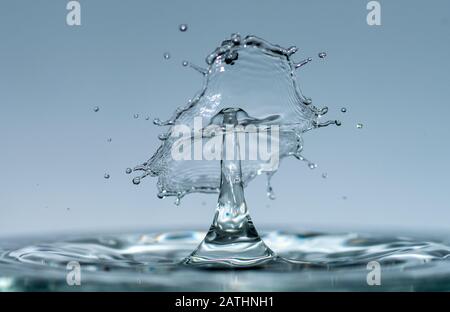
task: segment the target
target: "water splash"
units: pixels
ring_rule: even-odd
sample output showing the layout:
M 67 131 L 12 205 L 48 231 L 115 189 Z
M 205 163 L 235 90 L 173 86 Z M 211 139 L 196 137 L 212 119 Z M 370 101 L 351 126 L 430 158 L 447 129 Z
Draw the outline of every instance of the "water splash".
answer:
M 313 59 L 309 58 L 297 64 L 292 58 L 297 49 L 296 47 L 284 48 L 254 36 L 241 37 L 237 34 L 233 34 L 230 39 L 225 41 L 206 58 L 207 68 L 202 68 L 191 63 L 190 67 L 201 73 L 204 78 L 203 88 L 184 106 L 177 108 L 171 118 L 165 121 L 155 118 L 154 123 L 159 126 L 169 126 L 168 132 L 158 136 L 163 142 L 155 154 L 147 161 L 135 167 L 133 171 L 142 172 L 141 180 L 147 176 L 158 177 L 158 189 L 160 197 L 185 195 L 192 192 L 209 193 L 218 193 L 220 184 L 220 164 L 216 161 L 197 162 L 187 161 L 174 161 L 171 157 L 170 151 L 178 137 L 172 134 L 173 126 L 182 124 L 194 128 L 193 117 L 202 117 L 202 125 L 209 125 L 214 117 L 222 110 L 229 107 L 239 108 L 248 113 L 256 124 L 264 122 L 265 125 L 277 125 L 281 126 L 280 159 L 291 156 L 303 160 L 303 133 L 314 129 L 331 125 L 340 125 L 339 121 L 331 120 L 320 123 L 319 118 L 327 113 L 328 107 L 318 108 L 313 105 L 311 99 L 303 95 L 296 81 L 296 70 Z M 262 163 L 243 161 L 242 166 L 242 179 L 245 186 L 253 179 L 262 173 Z M 308 161 L 308 167 L 316 168 L 316 164 Z
M 244 196 L 244 189 L 256 176 L 267 173 L 267 194 L 270 199 L 276 198 L 269 180 L 278 168 L 279 161 L 286 157 L 293 156 L 306 162 L 311 170 L 318 165 L 302 156 L 303 134 L 313 129 L 342 124 L 338 120 L 319 121 L 328 111 L 328 107 L 316 108 L 309 97 L 305 97 L 298 86 L 294 72 L 313 60 L 309 58 L 297 63 L 291 57 L 298 51 L 296 47 L 284 48 L 254 36 L 241 37 L 235 33 L 228 39 L 206 57 L 207 69 L 190 63 L 190 67 L 204 76 L 204 84 L 202 90 L 184 106 L 178 108 L 169 120 L 154 119 L 154 124 L 161 126 L 170 126 L 168 131 L 158 136 L 162 143 L 155 154 L 146 162 L 135 167 L 134 171 L 143 171 L 142 175 L 134 178 L 133 183 L 138 184 L 147 176 L 158 176 L 158 197 L 176 196 L 175 204 L 179 205 L 181 198 L 192 192 L 219 193 L 219 197 L 214 220 L 204 240 L 185 260 L 185 264 L 223 266 L 239 266 L 260 265 L 279 260 L 278 256 L 262 241 L 249 215 Z M 253 150 L 252 142 L 246 143 L 245 136 L 258 136 L 260 130 L 276 131 L 276 137 L 272 137 L 269 162 L 273 165 L 268 169 L 268 160 L 260 156 L 243 158 Z M 190 150 L 194 150 L 194 159 L 206 159 L 202 146 L 208 146 L 213 137 L 217 146 L 213 148 L 219 157 L 204 161 L 192 161 Z M 187 150 L 188 157 L 178 158 L 173 157 L 174 146 L 180 150 L 180 144 L 183 151 Z M 178 130 L 181 126 L 188 129 L 188 137 L 180 139 Z M 229 153 L 240 157 L 228 158 Z M 274 156 L 277 164 L 271 163 Z M 211 131 L 209 126 L 217 126 Z

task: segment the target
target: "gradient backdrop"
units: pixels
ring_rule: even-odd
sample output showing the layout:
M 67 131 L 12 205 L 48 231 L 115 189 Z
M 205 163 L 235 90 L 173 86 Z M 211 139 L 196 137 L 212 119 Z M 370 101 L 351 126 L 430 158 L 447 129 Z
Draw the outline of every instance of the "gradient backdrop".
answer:
M 66 0 L 1 0 L 0 5 L 0 236 L 39 233 L 93 231 L 123 231 L 144 229 L 193 227 L 206 230 L 212 219 L 217 195 L 196 194 L 184 198 L 179 208 L 173 204 L 173 198 L 159 200 L 156 196 L 156 179 L 148 178 L 136 187 L 124 170 L 148 159 L 160 144 L 156 136 L 162 131 L 151 123 L 154 117 L 168 118 L 179 105 L 186 103 L 201 86 L 202 76 L 180 64 L 185 59 L 204 66 L 204 57 L 233 32 L 256 35 L 283 46 L 297 45 L 300 49 L 295 59 L 312 56 L 315 60 L 299 72 L 299 82 L 305 94 L 311 97 L 316 105 L 330 107 L 329 117 L 343 120 L 343 127 L 329 127 L 306 134 L 304 155 L 319 164 L 314 171 L 295 159 L 285 160 L 272 182 L 278 199 L 271 201 L 265 197 L 265 177 L 260 177 L 249 186 L 246 196 L 256 227 L 319 229 L 408 230 L 432 231 L 447 230 L 450 218 L 449 162 L 450 104 L 448 99 L 450 63 L 450 2 L 446 0 L 424 1 L 381 1 L 382 26 L 367 26 L 366 0 L 228 1 L 157 1 L 81 0 L 81 26 L 71 27 L 66 24 Z M 177 30 L 180 22 L 190 25 L 187 33 Z M 329 56 L 323 60 L 317 59 L 317 52 L 326 51 Z M 172 55 L 168 61 L 162 57 L 166 51 Z M 364 124 L 363 130 L 355 128 L 358 121 Z M 109 181 L 103 178 L 105 171 L 111 175 Z M 93 113 L 93 106 L 100 106 L 100 112 Z M 346 115 L 340 112 L 341 106 L 348 109 Z

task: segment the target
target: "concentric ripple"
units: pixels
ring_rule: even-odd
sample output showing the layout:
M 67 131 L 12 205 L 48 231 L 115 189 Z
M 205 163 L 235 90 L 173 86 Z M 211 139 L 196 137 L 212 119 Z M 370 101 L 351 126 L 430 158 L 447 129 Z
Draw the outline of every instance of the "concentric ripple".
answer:
M 257 291 L 372 290 L 382 291 L 403 290 L 450 290 L 450 246 L 438 242 L 397 237 L 366 236 L 353 233 L 339 234 L 268 232 L 262 235 L 264 242 L 280 256 L 277 261 L 257 268 L 221 270 L 197 269 L 183 264 L 184 259 L 200 242 L 206 233 L 193 231 L 145 234 L 130 234 L 77 238 L 54 242 L 48 241 L 36 244 L 8 243 L 9 247 L 0 249 L 0 291 L 21 290 L 130 290 L 175 291 L 185 290 L 198 291 Z M 71 261 L 79 261 L 81 269 L 81 286 L 70 286 L 66 284 L 67 264 Z M 378 261 L 381 267 L 381 286 L 367 286 L 367 264 L 371 261 Z

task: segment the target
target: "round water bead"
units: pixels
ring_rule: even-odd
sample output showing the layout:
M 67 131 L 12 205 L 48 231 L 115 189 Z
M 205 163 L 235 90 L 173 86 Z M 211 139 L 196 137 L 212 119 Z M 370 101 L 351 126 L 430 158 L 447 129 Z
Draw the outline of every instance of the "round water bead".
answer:
M 342 113 L 346 113 L 347 111 L 348 110 L 344 107 L 342 107 L 341 110 Z
M 104 176 L 105 179 L 109 179 L 110 177 L 111 176 L 107 173 L 105 173 Z
M 140 184 L 140 177 L 136 177 L 132 180 L 133 184 L 137 185 Z
M 187 66 L 189 65 L 188 60 L 187 62 L 186 60 L 182 62 L 182 66 L 186 67 Z
M 170 53 L 166 52 L 163 54 L 164 59 L 168 60 L 169 58 L 170 60 L 171 55 L 170 57 Z
M 135 119 L 139 118 L 139 114 L 135 114 L 133 115 L 134 119 Z
M 361 129 L 363 128 L 363 124 L 362 123 L 358 123 L 356 126 L 356 128 Z
M 99 107 L 97 106 L 96 106 L 93 108 L 94 112 L 98 112 L 99 111 Z
M 125 170 L 126 174 L 131 174 L 132 173 L 132 169 L 130 168 L 126 168 L 126 172 Z
M 183 32 L 187 31 L 188 27 L 188 25 L 186 24 L 181 24 L 179 25 L 179 29 L 182 33 Z
M 327 55 L 327 53 L 325 52 L 321 52 L 318 54 L 319 58 L 325 58 Z

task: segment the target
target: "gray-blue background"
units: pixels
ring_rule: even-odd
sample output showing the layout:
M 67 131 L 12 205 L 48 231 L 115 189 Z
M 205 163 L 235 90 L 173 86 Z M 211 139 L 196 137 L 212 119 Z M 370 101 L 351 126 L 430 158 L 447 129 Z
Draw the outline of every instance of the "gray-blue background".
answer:
M 177 106 L 185 103 L 201 86 L 202 76 L 180 65 L 184 59 L 203 65 L 205 56 L 233 32 L 256 35 L 283 46 L 297 45 L 301 51 L 295 58 L 314 56 L 315 60 L 299 73 L 299 81 L 305 94 L 312 97 L 316 105 L 330 107 L 329 117 L 342 119 L 344 125 L 339 128 L 331 127 L 308 133 L 305 138 L 305 155 L 320 165 L 316 170 L 310 170 L 302 163 L 293 159 L 286 160 L 273 181 L 278 200 L 270 201 L 265 196 L 264 177 L 259 177 L 247 190 L 247 200 L 256 225 L 302 226 L 312 229 L 316 227 L 386 229 L 446 230 L 450 219 L 449 162 L 449 82 L 450 58 L 449 1 L 382 1 L 382 26 L 367 26 L 366 0 L 238 1 L 149 1 L 81 0 L 82 27 L 66 26 L 66 0 L 2 0 L 0 4 L 0 235 L 54 232 L 124 230 L 143 228 L 173 228 L 195 226 L 206 230 L 213 216 L 216 195 L 192 195 L 185 198 L 179 207 L 173 205 L 173 199 L 156 199 L 156 180 L 149 178 L 136 187 L 124 170 L 149 158 L 159 144 L 157 134 L 162 131 L 150 122 L 155 117 L 168 118 Z M 188 23 L 189 29 L 184 34 L 178 30 L 179 23 Z M 327 51 L 329 57 L 320 61 L 316 56 L 319 51 Z M 171 60 L 162 59 L 165 51 L 171 52 Z M 361 121 L 365 127 L 359 131 L 354 125 Z M 342 106 L 348 107 L 348 114 L 339 113 Z M 106 171 L 112 176 L 108 181 L 102 177 Z M 329 173 L 327 180 L 320 177 L 323 172 Z M 94 105 L 101 107 L 98 113 L 93 112 Z

